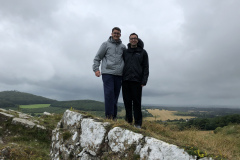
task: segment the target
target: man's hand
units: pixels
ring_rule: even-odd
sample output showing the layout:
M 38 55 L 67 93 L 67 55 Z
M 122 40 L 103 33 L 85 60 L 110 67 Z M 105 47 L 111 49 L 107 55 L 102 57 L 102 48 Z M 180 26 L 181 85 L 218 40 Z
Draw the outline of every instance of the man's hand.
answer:
M 97 77 L 100 77 L 101 74 L 100 71 L 96 71 L 95 74 Z

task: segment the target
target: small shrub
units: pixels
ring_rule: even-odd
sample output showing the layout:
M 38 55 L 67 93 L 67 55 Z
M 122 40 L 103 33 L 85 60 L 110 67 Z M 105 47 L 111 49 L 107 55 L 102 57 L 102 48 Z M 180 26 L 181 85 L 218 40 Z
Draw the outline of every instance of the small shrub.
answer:
M 199 150 L 198 148 L 194 147 L 187 146 L 185 149 L 190 155 L 195 155 L 199 158 L 207 157 L 207 155 L 206 151 L 204 152 Z
M 70 138 L 72 135 L 69 131 L 65 131 L 63 134 L 63 141 L 64 141 Z
M 221 132 L 222 128 L 221 127 L 217 127 L 214 131 L 215 135 L 216 134 L 220 132 Z

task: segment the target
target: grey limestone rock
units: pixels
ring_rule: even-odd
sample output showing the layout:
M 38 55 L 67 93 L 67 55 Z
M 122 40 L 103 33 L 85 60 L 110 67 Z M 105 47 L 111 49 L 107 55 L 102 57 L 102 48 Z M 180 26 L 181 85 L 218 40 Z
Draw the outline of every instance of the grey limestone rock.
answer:
M 108 123 L 96 122 L 92 119 L 83 119 L 81 123 L 81 126 L 82 132 L 80 136 L 80 139 L 81 147 L 86 148 L 86 152 L 87 150 L 91 155 L 95 156 L 99 151 L 100 147 L 103 142 L 105 138 L 106 131 L 105 127 L 109 124 Z
M 143 137 L 143 135 L 136 133 L 133 132 L 125 129 L 123 129 L 119 127 L 116 127 L 109 131 L 108 136 L 108 143 L 113 152 L 123 152 L 127 149 L 131 147 L 133 144 L 138 145 Z
M 182 149 L 175 145 L 169 144 L 160 140 L 150 137 L 146 137 L 141 134 L 125 129 L 118 127 L 113 128 L 108 131 L 110 124 L 106 122 L 97 122 L 97 121 L 79 113 L 67 110 L 64 114 L 60 122 L 58 123 L 57 128 L 52 131 L 52 146 L 50 154 L 52 160 L 59 160 L 60 158 L 67 159 L 71 158 L 75 160 L 95 160 L 107 158 L 119 159 L 128 157 L 128 153 L 133 153 L 139 155 L 141 160 L 195 160 L 198 158 L 190 155 Z M 63 136 L 66 132 L 70 133 L 70 137 L 63 141 Z M 204 160 L 213 160 L 208 158 L 203 159 Z
M 142 159 L 146 159 L 163 160 L 195 160 L 196 158 L 189 155 L 182 149 L 181 149 L 175 145 L 169 144 L 160 140 L 154 139 L 156 138 L 146 137 L 145 140 L 145 145 L 140 150 L 140 158 Z

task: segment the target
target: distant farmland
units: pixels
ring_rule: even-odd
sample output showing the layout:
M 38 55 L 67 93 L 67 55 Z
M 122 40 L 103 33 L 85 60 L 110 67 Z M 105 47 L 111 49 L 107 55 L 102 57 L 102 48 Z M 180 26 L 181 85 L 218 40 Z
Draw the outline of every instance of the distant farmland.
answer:
M 165 121 L 169 119 L 169 120 L 182 119 L 189 119 L 194 118 L 196 117 L 188 116 L 178 116 L 173 114 L 178 112 L 176 111 L 161 110 L 157 109 L 148 109 L 146 110 L 154 116 L 152 117 L 145 117 L 144 120 L 152 121 L 156 120 L 160 120 Z
M 25 108 L 23 109 L 30 108 L 28 109 L 33 108 L 45 108 L 50 106 L 50 104 L 33 104 L 31 105 L 20 105 L 20 108 Z

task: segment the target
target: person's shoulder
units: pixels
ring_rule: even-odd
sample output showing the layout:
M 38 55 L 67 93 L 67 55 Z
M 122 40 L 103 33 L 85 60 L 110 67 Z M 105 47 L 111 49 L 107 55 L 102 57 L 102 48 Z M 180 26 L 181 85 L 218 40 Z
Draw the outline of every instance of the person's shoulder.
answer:
M 144 49 L 143 48 L 142 53 L 144 57 L 147 56 L 148 58 L 148 54 L 146 50 Z
M 127 50 L 129 49 L 125 48 L 123 49 L 123 53 L 125 53 L 129 51 Z
M 125 47 L 127 46 L 122 43 L 121 45 L 124 50 L 128 49 Z
M 108 41 L 104 41 L 102 44 L 102 46 L 107 46 L 107 45 L 109 42 Z
M 126 48 L 126 45 L 122 43 L 120 44 Z
M 143 51 L 146 55 L 147 53 L 147 52 L 144 48 Z

